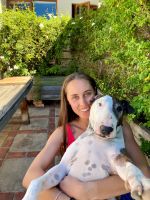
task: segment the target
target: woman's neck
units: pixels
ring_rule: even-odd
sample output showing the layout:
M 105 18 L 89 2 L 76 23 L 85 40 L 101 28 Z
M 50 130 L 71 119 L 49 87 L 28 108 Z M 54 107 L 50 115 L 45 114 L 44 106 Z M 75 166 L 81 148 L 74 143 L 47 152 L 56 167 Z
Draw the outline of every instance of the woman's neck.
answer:
M 82 119 L 80 118 L 75 121 L 77 126 L 79 126 L 84 132 L 88 126 L 88 122 L 90 122 L 86 119 Z

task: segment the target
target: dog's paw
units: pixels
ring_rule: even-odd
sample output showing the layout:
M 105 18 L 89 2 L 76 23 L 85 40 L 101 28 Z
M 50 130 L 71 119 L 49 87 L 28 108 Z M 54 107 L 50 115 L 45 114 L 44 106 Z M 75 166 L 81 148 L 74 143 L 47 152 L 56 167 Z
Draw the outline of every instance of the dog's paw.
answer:
M 141 181 L 138 181 L 138 183 L 136 179 L 136 181 L 132 186 L 131 189 L 131 196 L 136 200 L 150 200 L 150 179 L 143 177 L 145 178 L 141 178 Z
M 131 197 L 136 200 L 142 200 L 142 195 L 140 195 L 139 196 L 138 191 L 132 191 L 131 193 Z
M 33 180 L 29 186 L 25 194 L 25 195 L 22 200 L 37 200 L 38 198 L 39 191 L 39 187 L 37 186 L 39 186 L 37 181 Z
M 137 191 L 135 191 L 131 192 L 131 195 L 133 199 L 138 200 L 150 200 L 150 190 L 146 190 L 148 191 L 143 191 L 142 195 L 139 195 Z
M 37 194 L 36 196 L 34 192 L 30 190 L 29 192 L 28 190 L 22 200 L 37 200 Z
M 27 192 L 23 198 L 22 200 L 37 200 L 38 198 L 36 197 L 38 196 L 32 193 L 34 192 Z

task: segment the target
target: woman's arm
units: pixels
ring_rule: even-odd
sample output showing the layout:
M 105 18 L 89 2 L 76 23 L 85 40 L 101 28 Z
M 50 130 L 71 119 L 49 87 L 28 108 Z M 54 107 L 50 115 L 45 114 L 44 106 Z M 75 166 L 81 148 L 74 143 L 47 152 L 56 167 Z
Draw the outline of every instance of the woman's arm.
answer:
M 139 145 L 137 144 L 135 140 L 131 129 L 129 124 L 124 120 L 123 121 L 123 131 L 124 135 L 125 145 L 127 152 L 131 159 L 135 164 L 135 165 L 141 169 L 145 176 L 150 178 L 150 169 L 148 165 L 148 163 L 144 155 L 140 149 Z
M 46 144 L 39 154 L 36 157 L 31 164 L 25 175 L 23 179 L 23 183 L 22 183 L 25 188 L 28 188 L 29 185 L 32 180 L 38 177 L 43 175 L 47 169 L 49 169 L 52 164 L 55 157 L 58 152 L 63 141 L 63 132 L 61 127 L 59 127 L 52 133 Z M 61 191 L 57 188 L 55 187 L 53 188 L 45 191 L 40 194 L 39 200 L 41 199 L 48 200 L 52 200 L 56 198 L 56 197 L 60 192 Z M 67 200 L 70 198 L 62 192 L 61 195 L 58 195 L 64 197 L 61 199 Z
M 67 194 L 72 197 L 76 199 L 83 200 L 97 200 L 97 199 L 101 200 L 110 198 L 124 194 L 130 191 L 125 190 L 124 183 L 119 176 L 116 175 L 110 176 L 101 180 L 88 182 L 83 182 L 71 176 L 67 176 L 60 184 L 60 188 Z

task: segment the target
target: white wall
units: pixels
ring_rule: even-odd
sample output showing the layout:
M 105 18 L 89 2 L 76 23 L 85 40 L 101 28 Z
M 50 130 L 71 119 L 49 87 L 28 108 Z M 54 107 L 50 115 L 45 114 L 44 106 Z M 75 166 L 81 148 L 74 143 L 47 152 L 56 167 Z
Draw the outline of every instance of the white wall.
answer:
M 72 4 L 75 3 L 83 3 L 89 1 L 89 0 L 58 0 L 57 3 L 57 14 L 60 15 L 67 15 L 72 16 Z M 90 0 L 90 5 L 91 4 L 96 5 L 98 5 L 99 0 Z
M 0 13 L 2 13 L 2 12 L 6 6 L 6 0 L 0 0 Z

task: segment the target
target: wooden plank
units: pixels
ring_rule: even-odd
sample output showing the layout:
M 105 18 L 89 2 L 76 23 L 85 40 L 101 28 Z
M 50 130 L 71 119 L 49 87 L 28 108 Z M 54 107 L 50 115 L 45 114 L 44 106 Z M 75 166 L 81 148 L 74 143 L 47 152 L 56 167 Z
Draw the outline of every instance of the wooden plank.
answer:
M 32 82 L 32 78 L 28 76 L 22 76 L 18 77 L 8 77 L 0 80 L 0 85 L 6 85 L 4 84 L 9 85 L 11 85 L 16 84 L 14 85 L 21 84 L 27 84 L 31 82 Z
M 8 86 L 4 85 L 6 86 L 0 86 L 0 118 L 2 118 L 5 114 L 13 105 L 16 100 L 20 97 L 22 93 L 25 89 L 25 86 L 23 85 L 6 85 Z

